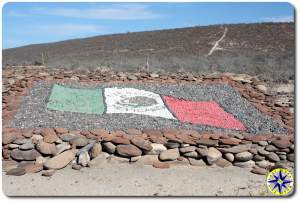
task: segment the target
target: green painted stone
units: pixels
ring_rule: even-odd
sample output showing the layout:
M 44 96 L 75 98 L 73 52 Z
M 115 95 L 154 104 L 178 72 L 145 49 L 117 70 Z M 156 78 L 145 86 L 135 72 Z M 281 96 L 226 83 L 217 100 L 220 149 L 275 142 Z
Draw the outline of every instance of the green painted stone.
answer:
M 93 89 L 80 89 L 65 87 L 60 85 L 54 84 L 52 90 L 52 91 L 47 104 L 47 108 L 51 110 L 74 112 L 93 114 L 103 114 L 105 108 L 103 100 L 103 94 L 101 88 Z

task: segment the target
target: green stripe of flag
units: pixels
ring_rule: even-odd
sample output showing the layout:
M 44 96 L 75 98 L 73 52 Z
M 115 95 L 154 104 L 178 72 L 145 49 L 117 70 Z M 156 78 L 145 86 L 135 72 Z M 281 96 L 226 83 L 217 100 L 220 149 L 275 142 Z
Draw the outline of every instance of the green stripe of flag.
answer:
M 93 114 L 103 114 L 105 110 L 105 107 L 103 99 L 103 89 L 99 88 L 93 89 L 82 89 L 70 88 L 55 84 L 54 84 L 47 104 L 47 108 L 51 110 L 74 112 Z

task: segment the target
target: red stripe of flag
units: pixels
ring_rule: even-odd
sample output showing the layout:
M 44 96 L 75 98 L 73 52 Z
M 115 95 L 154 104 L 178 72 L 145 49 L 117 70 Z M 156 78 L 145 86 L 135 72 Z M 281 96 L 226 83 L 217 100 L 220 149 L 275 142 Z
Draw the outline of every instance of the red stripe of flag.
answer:
M 245 126 L 238 120 L 234 118 L 234 116 L 228 113 L 214 101 L 191 101 L 179 99 L 172 97 L 168 96 L 164 96 L 165 103 L 168 107 L 178 119 L 182 122 L 188 122 L 194 124 L 199 124 L 212 126 L 221 128 L 241 130 L 246 130 Z

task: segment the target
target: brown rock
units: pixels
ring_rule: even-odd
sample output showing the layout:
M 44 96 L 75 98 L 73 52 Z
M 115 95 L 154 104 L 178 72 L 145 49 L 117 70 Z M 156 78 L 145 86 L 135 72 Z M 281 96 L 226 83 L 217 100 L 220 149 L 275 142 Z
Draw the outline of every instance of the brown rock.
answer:
M 72 161 L 75 157 L 75 152 L 71 150 L 68 150 L 46 161 L 44 165 L 47 169 L 60 169 L 68 165 L 68 163 Z
M 111 134 L 112 135 L 115 137 L 125 137 L 127 135 L 124 131 L 120 130 L 116 130 L 118 131 L 112 131 Z
M 68 130 L 65 128 L 56 128 L 54 129 L 57 134 L 61 134 L 68 133 Z
M 191 136 L 184 134 L 177 134 L 176 137 L 183 142 L 183 143 L 192 145 L 196 145 L 196 143 L 192 136 Z
M 178 143 L 182 143 L 182 140 L 179 139 L 175 136 L 177 135 L 169 132 L 165 132 L 164 134 L 164 138 L 165 137 L 170 141 Z
M 124 156 L 122 157 L 127 157 L 140 156 L 142 153 L 142 151 L 135 146 L 130 144 L 125 145 L 119 144 L 121 145 L 117 145 L 116 149 L 119 155 Z
M 165 137 L 161 136 L 150 136 L 149 138 L 151 142 L 159 144 L 163 144 L 167 143 L 167 139 Z
M 222 144 L 229 145 L 237 145 L 242 141 L 236 138 L 228 138 L 226 139 L 220 139 L 220 141 Z
M 115 137 L 111 134 L 107 133 L 104 133 L 99 136 L 100 140 L 104 141 L 105 142 L 109 142 Z
M 18 135 L 16 132 L 12 132 L 8 133 L 3 133 L 2 136 L 2 144 L 4 145 L 12 143 L 13 141 L 17 139 Z
M 272 143 L 274 145 L 277 147 L 282 149 L 287 148 L 292 144 L 288 139 L 276 139 L 278 140 L 273 140 Z
M 52 144 L 41 141 L 36 145 L 37 150 L 41 153 L 47 155 L 54 154 L 56 151 L 56 147 L 54 143 Z
M 41 133 L 41 134 L 43 137 L 44 142 L 49 143 L 54 143 L 57 139 L 58 138 L 55 132 L 52 128 L 46 128 L 42 130 Z
M 214 140 L 206 139 L 200 138 L 202 139 L 197 140 L 196 143 L 201 145 L 210 146 L 216 146 L 218 144 L 218 140 Z
M 270 137 L 270 135 L 246 135 L 244 136 L 245 140 L 253 141 L 251 142 L 257 143 L 261 141 L 267 141 Z
M 180 153 L 187 153 L 192 152 L 196 150 L 196 147 L 194 146 L 187 146 L 189 147 L 185 147 L 179 148 Z
M 109 132 L 107 130 L 103 129 L 94 129 L 89 131 L 91 132 L 91 133 L 97 136 L 100 136 L 109 134 Z
M 77 136 L 77 137 L 70 140 L 70 144 L 74 147 L 83 147 L 88 144 L 88 142 L 86 138 L 85 137 Z
M 230 148 L 219 148 L 217 149 L 223 153 L 232 153 L 234 154 L 242 152 L 247 151 L 251 148 L 251 145 L 247 144 L 243 145 L 240 145 L 234 146 Z
M 149 142 L 148 142 L 142 138 L 140 137 L 135 137 L 131 139 L 132 144 L 133 144 L 141 149 L 145 151 L 151 151 L 152 149 L 151 143 Z
M 267 169 L 262 168 L 258 167 L 254 167 L 251 171 L 252 173 L 262 175 L 266 175 L 268 171 L 267 170 Z
M 111 141 L 112 143 L 117 144 L 130 144 L 130 143 L 129 139 L 122 137 L 114 137 Z

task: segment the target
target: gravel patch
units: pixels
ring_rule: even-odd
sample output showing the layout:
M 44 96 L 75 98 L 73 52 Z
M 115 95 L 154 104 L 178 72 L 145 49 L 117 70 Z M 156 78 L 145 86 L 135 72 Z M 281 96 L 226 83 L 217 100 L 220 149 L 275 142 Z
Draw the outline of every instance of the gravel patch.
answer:
M 125 130 L 129 128 L 138 128 L 136 129 L 151 128 L 155 129 L 170 128 L 193 129 L 200 131 L 231 131 L 233 130 L 223 129 L 202 125 L 194 125 L 187 123 L 182 123 L 176 120 L 172 120 L 156 117 L 133 114 L 107 114 L 99 115 L 78 113 L 54 111 L 47 110 L 46 105 L 49 94 L 50 96 L 52 84 L 38 82 L 33 88 L 29 95 L 25 97 L 12 122 L 11 127 L 23 128 L 46 127 L 64 127 L 73 130 L 78 130 L 98 128 L 104 128 L 108 130 Z M 65 83 L 63 84 L 70 87 L 83 88 L 108 87 L 130 87 L 149 91 L 163 95 L 167 95 L 194 101 L 209 101 L 214 100 L 227 112 L 231 114 L 237 119 L 242 122 L 249 132 L 256 134 L 256 133 L 267 132 L 283 133 L 287 131 L 269 117 L 263 114 L 252 105 L 233 88 L 231 86 L 222 84 L 203 84 L 199 85 L 183 84 L 155 84 L 129 83 L 86 85 L 71 83 Z

